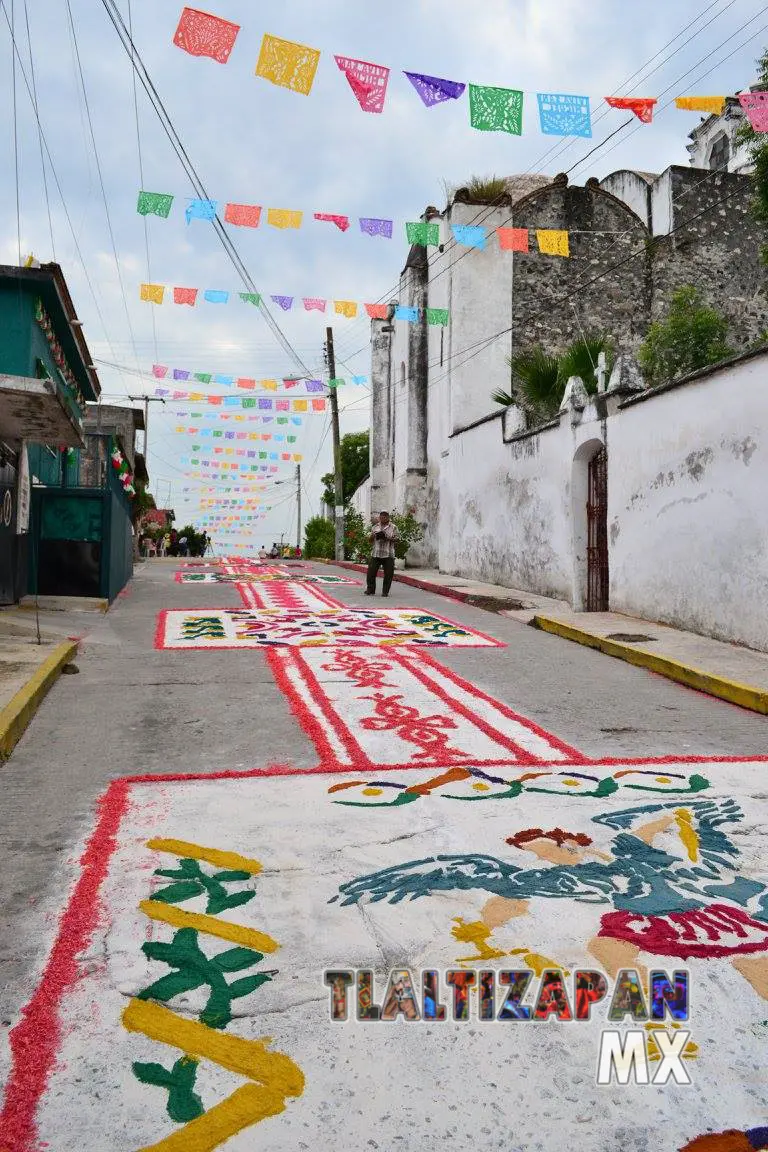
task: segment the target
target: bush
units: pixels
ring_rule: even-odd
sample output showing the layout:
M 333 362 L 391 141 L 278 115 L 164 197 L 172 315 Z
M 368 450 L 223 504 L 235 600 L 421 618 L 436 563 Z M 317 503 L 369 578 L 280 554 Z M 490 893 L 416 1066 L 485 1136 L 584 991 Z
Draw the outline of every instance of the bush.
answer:
M 305 526 L 305 534 L 304 555 L 309 558 L 333 559 L 335 554 L 335 529 L 333 523 L 319 516 L 315 516 L 308 520 Z
M 726 341 L 728 322 L 717 310 L 706 305 L 698 289 L 689 285 L 680 288 L 673 294 L 666 318 L 651 325 L 646 338 L 638 351 L 638 361 L 648 384 L 654 387 L 727 358 L 734 353 Z
M 345 559 L 355 561 L 367 560 L 370 554 L 370 529 L 366 524 L 362 515 L 353 506 L 346 506 L 345 511 L 344 552 Z
M 415 518 L 414 509 L 410 509 L 405 513 L 392 512 L 392 519 L 398 530 L 398 539 L 395 543 L 395 554 L 398 559 L 404 559 L 411 544 L 420 541 L 423 537 L 423 527 Z

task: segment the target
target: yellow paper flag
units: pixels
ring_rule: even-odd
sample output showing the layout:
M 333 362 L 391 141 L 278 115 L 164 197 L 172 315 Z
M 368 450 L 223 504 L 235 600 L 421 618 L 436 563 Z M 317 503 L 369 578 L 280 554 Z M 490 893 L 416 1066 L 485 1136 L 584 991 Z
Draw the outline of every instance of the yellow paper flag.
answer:
M 205 399 L 205 394 L 199 393 L 189 393 L 187 398 L 191 401 L 195 402 L 199 402 Z
M 696 97 L 677 97 L 675 101 L 677 109 L 706 112 L 716 115 L 721 115 L 724 109 L 726 101 L 725 96 Z
M 304 412 L 308 410 L 308 401 L 305 399 L 294 399 L 292 403 L 293 405 L 293 410 L 297 412 Z
M 267 218 L 268 224 L 276 228 L 283 229 L 297 229 L 301 227 L 303 215 L 303 211 L 297 211 L 282 209 L 275 209 L 269 208 L 267 214 Z
M 311 91 L 320 57 L 320 52 L 307 46 L 264 34 L 256 70 L 256 75 L 269 81 L 278 86 L 282 86 L 306 96 Z
M 140 286 L 140 300 L 159 304 L 163 303 L 165 289 L 165 285 L 142 283 Z
M 357 315 L 358 307 L 357 303 L 352 301 L 334 301 L 334 307 L 335 313 L 342 315 L 349 318 L 353 318 Z
M 569 242 L 569 235 L 567 231 L 546 229 L 538 229 L 536 233 L 540 253 L 548 255 L 570 257 Z
M 277 391 L 277 380 L 271 379 L 265 379 L 260 381 L 261 385 L 264 390 L 273 391 Z

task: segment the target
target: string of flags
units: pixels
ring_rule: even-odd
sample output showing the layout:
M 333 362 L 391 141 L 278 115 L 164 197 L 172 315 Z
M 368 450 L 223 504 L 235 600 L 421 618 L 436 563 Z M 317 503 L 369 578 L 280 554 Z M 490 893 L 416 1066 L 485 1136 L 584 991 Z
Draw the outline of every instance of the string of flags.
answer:
M 405 70 L 403 74 L 427 109 L 459 99 L 468 92 L 470 126 L 479 131 L 501 131 L 520 136 L 522 132 L 525 91 L 463 82 Z M 264 33 L 255 71 L 257 77 L 302 95 L 310 95 L 322 55 L 319 49 Z M 173 40 L 174 44 L 191 55 L 209 58 L 224 64 L 228 62 L 241 28 L 238 24 L 190 7 L 184 7 Z M 590 96 L 560 93 L 535 93 L 540 130 L 544 135 L 592 137 Z M 334 61 L 362 112 L 380 115 L 384 110 L 391 72 L 390 67 L 342 55 L 334 55 Z M 656 97 L 604 97 L 610 107 L 631 112 L 644 125 L 652 122 Z M 756 131 L 768 131 L 768 103 L 765 92 L 739 95 L 740 102 Z M 677 108 L 721 114 L 725 105 L 726 96 L 681 96 L 675 100 Z
M 171 394 L 170 390 L 156 387 L 155 395 L 161 397 L 172 395 L 173 400 L 187 399 L 195 402 L 218 406 L 223 404 L 245 408 L 255 408 L 267 410 L 302 412 L 321 412 L 326 410 L 326 397 L 282 399 L 211 395 L 181 391 L 175 391 Z
M 176 410 L 169 414 L 179 418 L 188 417 L 195 420 L 208 420 L 225 421 L 270 423 L 274 421 L 278 423 L 285 423 L 288 418 L 256 415 L 246 415 L 230 413 L 225 413 L 217 411 L 211 412 L 196 412 L 186 408 L 181 410 Z M 301 426 L 303 422 L 303 417 L 294 416 L 289 418 L 292 425 Z M 237 438 L 243 438 L 241 433 Z
M 257 441 L 271 438 L 272 434 L 239 432 L 196 426 L 190 427 L 182 425 L 174 427 L 177 434 L 197 435 L 204 437 L 216 437 L 231 440 L 246 440 Z M 288 418 L 278 418 L 276 423 L 286 423 Z M 287 439 L 292 442 L 296 439 L 295 435 L 289 435 Z M 278 439 L 278 435 L 275 435 L 274 439 Z M 300 421 L 300 418 L 293 418 Z M 265 418 L 267 420 L 275 418 Z
M 327 385 L 321 380 L 306 378 L 258 379 L 231 375 L 195 372 L 177 368 L 170 368 L 164 365 L 154 364 L 152 368 L 152 375 L 157 379 L 172 379 L 178 383 L 190 380 L 205 384 L 216 384 L 248 391 L 258 389 L 275 392 L 280 387 L 291 389 L 302 383 L 308 393 L 323 392 Z M 366 384 L 369 377 L 362 375 L 351 377 L 353 384 Z
M 257 471 L 259 467 L 236 461 L 226 461 L 195 458 L 181 457 L 179 462 L 183 465 L 187 465 L 207 467 L 214 467 L 222 470 L 237 471 Z M 298 463 L 303 460 L 303 454 L 286 452 L 281 453 L 273 452 L 248 453 L 254 458 L 272 460 L 280 460 Z
M 303 298 L 304 310 L 325 313 L 328 305 L 332 302 L 334 314 L 351 319 L 357 317 L 360 305 L 355 301 L 343 300 L 330 301 L 320 298 Z M 161 284 L 141 283 L 139 292 L 140 300 L 161 306 L 164 302 L 167 285 Z M 195 305 L 200 290 L 191 288 L 173 288 L 173 303 Z M 449 313 L 447 309 L 428 308 L 423 310 L 427 324 L 445 326 L 449 321 Z M 399 306 L 394 310 L 394 319 L 417 324 L 421 318 L 421 309 Z M 228 304 L 231 295 L 230 291 L 206 289 L 201 293 L 205 302 L 213 304 Z M 388 305 L 367 303 L 362 306 L 371 319 L 388 319 Z M 292 311 L 296 298 L 292 296 L 272 295 L 269 299 L 285 312 Z M 259 304 L 262 298 L 256 293 L 237 293 L 246 302 Z M 436 228 L 436 225 L 420 225 L 420 227 Z M 423 233 L 431 237 L 432 233 Z M 438 245 L 439 240 L 433 242 Z

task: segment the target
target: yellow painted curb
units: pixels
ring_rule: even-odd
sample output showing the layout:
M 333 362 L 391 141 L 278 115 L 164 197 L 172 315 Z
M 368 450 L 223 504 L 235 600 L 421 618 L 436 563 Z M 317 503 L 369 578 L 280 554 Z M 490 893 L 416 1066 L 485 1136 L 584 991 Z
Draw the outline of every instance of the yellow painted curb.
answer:
M 605 638 L 586 631 L 551 617 L 536 615 L 533 620 L 534 626 L 544 631 L 598 650 L 608 655 L 645 668 L 687 686 L 761 714 L 768 714 L 768 691 L 744 684 L 694 668 L 672 659 L 641 648 Z
M 60 674 L 64 665 L 68 663 L 77 652 L 77 643 L 68 641 L 58 645 L 28 681 L 0 712 L 0 762 L 7 760 L 26 729 L 42 701 Z

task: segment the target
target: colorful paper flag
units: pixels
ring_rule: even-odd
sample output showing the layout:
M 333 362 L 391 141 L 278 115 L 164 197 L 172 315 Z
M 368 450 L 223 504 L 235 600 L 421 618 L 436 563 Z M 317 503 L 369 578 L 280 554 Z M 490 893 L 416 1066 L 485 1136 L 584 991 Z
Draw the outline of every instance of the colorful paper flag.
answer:
M 238 295 L 243 302 L 252 304 L 258 306 L 261 298 L 259 293 L 241 293 Z
M 537 97 L 541 132 L 548 135 L 565 136 L 591 137 L 592 133 L 589 96 L 549 93 L 538 93 Z
M 251 390 L 255 389 L 256 383 L 255 379 L 249 378 L 238 378 L 236 382 L 238 388 L 246 390 Z
M 388 316 L 388 306 L 385 304 L 372 303 L 364 305 L 366 312 L 371 319 L 379 319 L 386 320 Z
M 705 112 L 716 115 L 721 115 L 724 109 L 726 101 L 725 96 L 694 97 L 677 97 L 675 103 L 677 108 L 684 110 Z
M 304 412 L 308 410 L 308 400 L 304 399 L 294 399 L 292 402 L 293 410 L 297 412 Z
M 652 122 L 654 108 L 657 102 L 656 98 L 618 97 L 608 96 L 604 98 L 608 106 L 618 109 L 625 109 L 632 112 L 642 123 L 648 124 Z
M 429 325 L 442 326 L 447 326 L 449 322 L 449 309 L 427 308 L 426 313 L 427 322 Z
M 194 379 L 199 382 L 207 384 L 211 382 L 212 378 L 212 374 L 208 373 L 194 373 Z
M 336 55 L 335 59 L 338 67 L 344 74 L 363 111 L 371 113 L 382 113 L 384 106 L 390 70 L 386 67 L 359 60 Z
M 152 368 L 152 372 L 153 376 L 159 379 L 165 378 L 168 372 L 168 368 L 169 367 L 155 364 Z
M 368 377 L 365 375 L 353 375 L 352 378 L 352 384 L 356 386 L 361 386 L 366 384 Z
M 286 311 L 291 310 L 293 303 L 293 297 L 282 296 L 278 295 L 272 295 L 270 299 L 283 310 Z
M 303 298 L 303 304 L 306 311 L 310 311 L 315 310 L 324 313 L 326 309 L 326 305 L 327 301 L 325 299 L 315 298 Z
M 522 135 L 523 101 L 523 91 L 469 84 L 470 125 L 479 131 L 503 131 L 516 135 Z
M 138 213 L 145 216 L 152 214 L 163 218 L 167 218 L 170 212 L 174 197 L 172 194 L 164 194 L 142 191 L 140 191 L 138 196 L 137 209 Z
M 320 57 L 320 51 L 304 45 L 264 34 L 255 74 L 278 86 L 284 87 L 301 94 L 308 95 L 312 88 Z
M 231 387 L 235 381 L 233 376 L 218 374 L 213 374 L 213 383 L 230 387 Z
M 360 229 L 362 233 L 372 236 L 380 236 L 384 238 L 391 239 L 393 234 L 393 220 L 374 218 L 359 218 Z
M 273 406 L 273 402 L 272 399 L 264 398 L 259 398 L 258 403 L 258 408 L 261 410 L 271 410 Z
M 739 93 L 739 101 L 754 131 L 760 133 L 768 133 L 768 93 L 764 92 Z
M 439 246 L 439 225 L 435 223 L 420 221 L 406 223 L 406 236 L 408 244 L 424 246 Z
M 283 398 L 278 398 L 275 402 L 275 409 L 279 411 L 290 411 L 290 400 Z
M 449 100 L 454 100 L 461 96 L 467 84 L 406 71 L 404 73 L 420 97 L 425 107 L 431 107 L 439 103 Z
M 348 318 L 353 318 L 357 315 L 358 307 L 356 302 L 350 301 L 336 300 L 338 301 L 334 301 L 334 309 L 335 313 Z
M 305 382 L 305 387 L 308 392 L 319 392 L 323 391 L 324 387 L 322 380 L 312 379 Z
M 198 199 L 191 199 L 188 205 L 185 213 L 188 226 L 192 219 L 201 219 L 207 221 L 211 221 L 215 219 L 218 211 L 218 202 L 214 200 Z
M 255 228 L 259 226 L 262 211 L 261 206 L 230 203 L 226 203 L 225 210 L 224 221 L 237 226 Z
M 349 229 L 349 218 L 346 216 L 322 213 L 314 213 L 314 219 L 323 222 L 329 222 L 334 224 L 343 232 Z
M 303 212 L 283 209 L 275 209 L 269 208 L 267 214 L 267 223 L 273 227 L 280 229 L 298 229 L 302 226 Z
M 313 412 L 314 411 L 324 411 L 326 407 L 326 403 L 325 398 L 314 398 L 311 402 Z
M 528 228 L 500 227 L 496 229 L 500 250 L 506 250 L 516 252 L 529 252 L 529 232 Z
M 199 10 L 185 7 L 183 11 L 173 39 L 174 44 L 192 55 L 208 57 L 220 63 L 227 62 L 240 29 L 238 25 Z
M 261 381 L 262 389 L 270 391 L 277 391 L 278 383 L 276 379 L 265 379 Z
M 569 244 L 569 232 L 562 230 L 538 229 L 536 233 L 539 250 L 542 254 L 565 257 L 570 257 Z
M 176 381 L 184 381 L 188 380 L 190 376 L 190 372 L 186 370 L 174 369 L 173 372 L 173 379 Z
M 206 301 L 213 304 L 227 304 L 229 297 L 229 292 L 222 290 L 205 290 L 203 294 L 205 302 Z
M 471 225 L 458 225 L 452 225 L 452 230 L 456 243 L 472 248 L 485 249 L 486 245 L 486 231 L 483 226 Z
M 328 389 L 336 389 L 341 386 L 345 384 L 344 378 L 337 378 L 339 377 L 329 379 L 328 384 Z
M 174 303 L 180 305 L 195 306 L 198 290 L 199 289 L 193 288 L 174 287 L 173 294 Z
M 162 304 L 164 299 L 165 285 L 142 283 L 140 286 L 140 300 L 147 302 L 151 302 L 155 304 Z
M 416 307 L 412 307 L 397 305 L 394 312 L 394 319 L 414 323 L 419 321 L 419 309 Z

